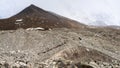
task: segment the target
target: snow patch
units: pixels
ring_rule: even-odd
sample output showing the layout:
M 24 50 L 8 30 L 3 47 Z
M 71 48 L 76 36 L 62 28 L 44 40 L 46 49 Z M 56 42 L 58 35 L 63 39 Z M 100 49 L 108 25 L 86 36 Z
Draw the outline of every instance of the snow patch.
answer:
M 22 23 L 23 19 L 17 19 L 15 23 L 17 25 L 21 26 L 21 25 L 23 22 Z
M 16 22 L 20 22 L 24 20 L 22 19 L 17 19 Z
M 25 30 L 45 30 L 45 28 L 39 27 L 35 28 L 28 28 Z

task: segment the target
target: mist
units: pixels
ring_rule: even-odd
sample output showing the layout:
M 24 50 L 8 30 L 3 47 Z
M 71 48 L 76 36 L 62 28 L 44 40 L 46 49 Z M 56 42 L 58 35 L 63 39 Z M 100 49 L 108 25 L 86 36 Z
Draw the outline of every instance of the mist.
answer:
M 0 12 L 0 18 L 8 18 L 18 13 L 31 4 L 33 4 L 48 11 L 51 11 L 60 15 L 73 19 L 85 24 L 90 25 L 95 25 L 99 26 L 112 25 L 120 26 L 120 0 L 11 0 L 13 1 L 9 0 L 0 0 L 0 7 L 1 5 Z

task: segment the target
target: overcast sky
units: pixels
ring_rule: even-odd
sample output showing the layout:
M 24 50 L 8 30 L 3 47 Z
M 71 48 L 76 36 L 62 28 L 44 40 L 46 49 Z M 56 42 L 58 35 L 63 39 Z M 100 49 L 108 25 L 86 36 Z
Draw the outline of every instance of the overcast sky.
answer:
M 0 17 L 5 18 L 7 18 L 16 14 L 31 4 L 35 4 L 37 6 L 46 10 L 54 12 L 63 16 L 68 17 L 75 20 L 82 22 L 86 24 L 101 25 L 106 25 L 104 24 L 111 25 L 119 25 L 120 27 L 120 0 L 0 0 Z

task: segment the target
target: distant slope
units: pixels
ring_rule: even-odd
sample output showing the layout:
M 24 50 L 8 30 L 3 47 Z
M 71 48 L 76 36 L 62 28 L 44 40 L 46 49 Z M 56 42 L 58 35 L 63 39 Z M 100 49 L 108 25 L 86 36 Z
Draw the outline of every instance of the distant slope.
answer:
M 7 19 L 0 20 L 0 30 L 12 30 L 20 28 L 24 28 L 24 29 L 33 27 L 32 28 L 38 27 L 47 28 L 73 28 L 77 29 L 79 28 L 83 28 L 86 26 L 82 24 L 80 24 L 80 23 L 70 19 L 66 18 L 50 12 L 48 11 L 46 11 L 40 8 L 35 6 L 36 5 L 30 5 L 30 6 L 24 9 L 24 10 L 17 14 Z

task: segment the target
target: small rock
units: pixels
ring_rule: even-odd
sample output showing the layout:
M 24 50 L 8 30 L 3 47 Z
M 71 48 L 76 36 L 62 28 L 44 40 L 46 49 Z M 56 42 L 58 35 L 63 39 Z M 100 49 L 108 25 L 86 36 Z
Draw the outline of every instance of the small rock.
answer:
M 4 63 L 5 68 L 9 68 L 9 64 L 8 63 Z
M 79 36 L 79 40 L 82 40 L 81 36 L 80 38 Z
M 88 64 L 94 68 L 101 68 L 93 61 L 92 61 Z

